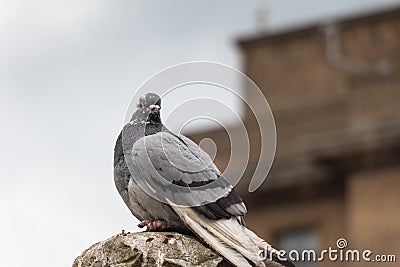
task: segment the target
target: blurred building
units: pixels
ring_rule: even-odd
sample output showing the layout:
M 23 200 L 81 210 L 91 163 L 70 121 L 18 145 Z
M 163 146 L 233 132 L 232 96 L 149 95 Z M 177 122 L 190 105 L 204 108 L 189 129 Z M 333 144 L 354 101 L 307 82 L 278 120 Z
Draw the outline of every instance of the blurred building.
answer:
M 259 234 L 280 248 L 291 249 L 314 248 L 318 250 L 336 248 L 336 240 L 344 237 L 348 243 L 348 249 L 373 250 L 372 258 L 377 254 L 396 254 L 398 263 L 400 259 L 400 9 L 366 14 L 359 14 L 352 17 L 276 32 L 265 33 L 239 41 L 244 61 L 244 71 L 262 90 L 270 104 L 276 120 L 278 141 L 276 159 L 268 178 L 261 188 L 253 193 L 247 193 L 248 180 L 244 179 L 238 188 L 249 208 L 247 224 Z M 230 157 L 230 146 L 226 130 L 217 130 L 190 136 L 197 141 L 209 136 L 218 144 L 217 165 L 224 169 Z M 250 163 L 243 177 L 250 177 L 257 162 L 260 138 L 257 125 L 251 113 L 247 110 L 245 122 L 252 145 Z M 303 263 L 298 266 L 365 266 L 366 262 L 354 263 L 325 261 L 321 263 Z M 253 92 L 246 89 L 246 93 L 250 98 Z M 399 266 L 395 262 L 384 266 Z

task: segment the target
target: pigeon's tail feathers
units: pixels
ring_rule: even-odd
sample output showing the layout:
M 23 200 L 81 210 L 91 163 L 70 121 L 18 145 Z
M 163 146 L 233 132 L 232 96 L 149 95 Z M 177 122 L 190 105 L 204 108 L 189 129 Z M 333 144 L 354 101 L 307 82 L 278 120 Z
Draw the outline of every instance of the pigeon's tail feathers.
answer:
M 210 232 L 197 222 L 189 217 L 187 217 L 186 224 L 189 225 L 192 230 L 210 246 L 230 262 L 236 266 L 251 267 L 248 261 L 239 253 L 220 240 L 219 238 L 210 233 Z
M 236 266 L 251 267 L 248 261 L 239 253 L 226 244 L 227 243 L 222 242 L 220 238 L 210 233 L 198 219 L 198 215 L 194 211 L 189 208 L 185 208 L 172 205 L 173 209 L 179 216 L 191 229 L 196 234 L 215 250 L 223 256 L 230 262 Z
M 232 218 L 232 219 L 211 220 L 204 217 L 191 208 L 181 207 L 172 205 L 173 209 L 186 224 L 196 234 L 215 250 L 230 262 L 236 266 L 241 267 L 252 267 L 248 260 L 260 267 L 265 267 L 264 263 L 258 256 L 259 248 L 245 230 L 246 228 L 238 223 L 236 219 Z
M 276 255 L 280 254 L 279 253 L 279 251 L 274 248 L 268 243 L 264 240 L 258 236 L 252 231 L 249 229 L 244 227 L 244 229 L 249 237 L 253 240 L 258 247 L 263 249 L 268 250 L 265 252 L 270 253 Z
M 268 258 L 263 262 L 268 266 L 278 266 L 293 267 L 297 267 L 291 261 L 287 260 L 280 259 L 279 255 L 279 251 L 274 248 L 264 240 L 256 235 L 256 234 L 249 229 L 245 228 L 245 229 L 247 233 L 260 248 L 263 249 L 266 254 L 267 255 L 262 255 Z

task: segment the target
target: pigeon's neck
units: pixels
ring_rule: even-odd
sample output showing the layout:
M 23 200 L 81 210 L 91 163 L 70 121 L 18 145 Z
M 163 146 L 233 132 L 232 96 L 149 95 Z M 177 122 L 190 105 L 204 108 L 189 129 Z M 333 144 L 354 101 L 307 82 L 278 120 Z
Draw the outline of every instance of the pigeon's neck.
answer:
M 146 136 L 154 134 L 165 130 L 165 128 L 162 123 L 156 123 L 150 122 L 145 125 L 145 134 Z
M 115 146 L 114 155 L 114 164 L 120 159 L 124 159 L 124 154 L 130 152 L 134 143 L 141 138 L 145 136 L 151 135 L 163 131 L 168 131 L 163 125 L 162 123 L 132 121 L 125 125 L 118 138 Z

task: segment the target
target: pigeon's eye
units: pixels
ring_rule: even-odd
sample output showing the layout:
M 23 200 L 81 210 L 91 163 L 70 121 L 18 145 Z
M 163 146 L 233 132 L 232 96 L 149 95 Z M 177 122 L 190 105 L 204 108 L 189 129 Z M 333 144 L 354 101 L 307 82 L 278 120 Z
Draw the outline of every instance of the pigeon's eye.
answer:
M 137 105 L 137 108 L 143 108 L 144 107 L 143 103 L 139 102 Z

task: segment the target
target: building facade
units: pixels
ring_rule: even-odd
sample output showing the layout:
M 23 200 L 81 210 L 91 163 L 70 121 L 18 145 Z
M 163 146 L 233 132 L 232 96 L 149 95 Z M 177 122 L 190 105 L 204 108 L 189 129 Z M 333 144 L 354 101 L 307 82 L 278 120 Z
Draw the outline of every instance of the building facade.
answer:
M 278 140 L 275 162 L 265 183 L 254 193 L 247 193 L 248 179 L 252 174 L 257 163 L 260 144 L 258 125 L 250 111 L 246 111 L 245 124 L 251 141 L 251 155 L 248 167 L 238 188 L 249 208 L 246 220 L 249 227 L 279 248 L 289 249 L 315 249 L 317 252 L 330 247 L 337 249 L 337 239 L 344 238 L 347 242 L 347 249 L 372 250 L 372 259 L 377 255 L 396 255 L 397 263 L 379 263 L 383 266 L 397 266 L 400 258 L 400 9 L 390 9 L 367 14 L 361 14 L 348 18 L 245 38 L 238 41 L 243 57 L 243 71 L 258 85 L 269 102 L 275 118 Z M 198 141 L 205 137 L 211 138 L 218 144 L 217 165 L 224 170 L 230 158 L 230 145 L 226 130 L 216 130 L 192 135 L 193 140 Z M 376 266 L 374 262 L 331 261 L 326 258 L 323 262 L 310 263 L 304 262 L 298 266 Z M 245 92 L 250 99 L 254 93 L 245 87 Z

